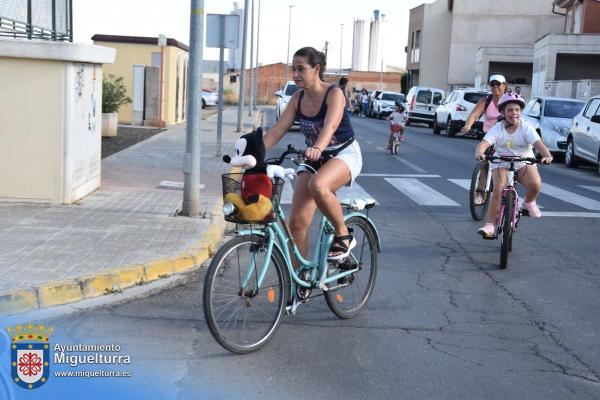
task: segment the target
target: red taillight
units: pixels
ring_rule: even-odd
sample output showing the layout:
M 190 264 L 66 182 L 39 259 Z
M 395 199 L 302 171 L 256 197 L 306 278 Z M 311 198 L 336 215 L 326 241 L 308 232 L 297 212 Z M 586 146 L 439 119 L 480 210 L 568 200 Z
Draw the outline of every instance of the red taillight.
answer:
M 414 107 L 415 100 L 415 96 L 414 95 L 411 101 L 410 108 L 411 112 L 412 111 Z
M 467 111 L 467 108 L 459 104 L 457 104 L 456 107 L 456 111 Z

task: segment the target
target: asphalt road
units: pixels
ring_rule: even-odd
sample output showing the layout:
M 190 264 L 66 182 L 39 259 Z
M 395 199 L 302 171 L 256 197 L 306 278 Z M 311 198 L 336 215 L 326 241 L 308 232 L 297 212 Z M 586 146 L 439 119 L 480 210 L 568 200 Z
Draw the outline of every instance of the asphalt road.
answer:
M 299 309 L 297 316 L 288 316 L 271 342 L 259 352 L 244 356 L 231 355 L 213 340 L 203 319 L 201 298 L 204 270 L 197 271 L 160 290 L 64 315 L 55 315 L 48 320 L 68 343 L 117 343 L 133 356 L 131 388 L 152 389 L 146 398 L 177 399 L 272 399 L 286 398 L 317 399 L 600 399 L 600 314 L 597 310 L 600 296 L 600 262 L 597 257 L 600 216 L 600 181 L 593 169 L 567 170 L 561 163 L 543 168 L 541 174 L 550 194 L 542 194 L 538 202 L 546 216 L 538 220 L 523 219 L 514 241 L 508 269 L 499 271 L 499 241 L 484 241 L 475 233 L 480 224 L 472 220 L 468 211 L 468 191 L 462 186 L 472 173 L 475 140 L 434 136 L 429 128 L 410 126 L 397 156 L 384 152 L 388 130 L 386 122 L 355 117 L 353 121 L 365 163 L 357 184 L 380 203 L 370 213 L 381 234 L 383 250 L 379 258 L 379 273 L 373 297 L 364 312 L 352 320 L 336 319 L 320 296 Z M 292 131 L 283 142 L 302 145 L 302 134 Z M 265 125 L 272 123 L 273 113 L 268 113 Z

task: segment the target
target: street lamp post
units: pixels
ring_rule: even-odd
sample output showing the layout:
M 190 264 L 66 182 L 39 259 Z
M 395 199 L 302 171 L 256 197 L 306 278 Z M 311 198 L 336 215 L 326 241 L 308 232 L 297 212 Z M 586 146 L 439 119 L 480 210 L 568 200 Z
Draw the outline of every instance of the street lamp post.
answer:
M 255 87 L 254 94 L 254 101 L 253 99 L 254 110 L 257 110 L 257 98 L 261 98 L 258 93 L 259 88 L 258 84 L 259 76 L 259 56 L 260 34 L 260 20 L 261 4 L 261 0 L 259 0 L 258 3 L 257 29 L 256 51 L 255 70 L 255 78 L 254 83 Z
M 285 77 L 285 81 L 284 85 L 286 84 L 288 80 L 289 60 L 290 43 L 291 25 L 291 14 L 292 8 L 295 6 L 291 5 L 289 7 L 288 32 L 288 45 L 287 49 L 286 66 Z
M 254 60 L 254 19 L 255 0 L 252 0 L 251 21 L 250 27 L 251 27 L 250 52 L 250 74 L 249 95 L 248 116 L 252 116 L 254 96 L 254 81 L 255 77 Z
M 343 40 L 343 28 L 344 24 L 342 22 L 341 26 L 340 43 L 340 62 L 339 71 L 340 77 L 342 74 L 342 58 Z

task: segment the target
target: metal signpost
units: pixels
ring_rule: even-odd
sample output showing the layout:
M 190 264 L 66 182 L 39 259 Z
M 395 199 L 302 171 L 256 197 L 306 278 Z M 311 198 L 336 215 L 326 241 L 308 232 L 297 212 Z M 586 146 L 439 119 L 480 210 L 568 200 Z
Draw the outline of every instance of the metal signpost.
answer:
M 217 139 L 216 156 L 221 156 L 222 130 L 223 91 L 224 79 L 224 48 L 232 48 L 234 49 L 239 47 L 239 15 L 215 14 L 207 14 L 207 47 L 220 49 L 219 68 L 218 106 L 217 133 Z
M 204 14 L 204 0 L 191 0 L 190 25 L 190 50 L 189 59 L 187 96 L 186 146 L 183 165 L 184 179 L 184 194 L 181 215 L 192 217 L 198 216 L 200 209 L 200 150 L 201 102 L 202 74 L 203 48 Z

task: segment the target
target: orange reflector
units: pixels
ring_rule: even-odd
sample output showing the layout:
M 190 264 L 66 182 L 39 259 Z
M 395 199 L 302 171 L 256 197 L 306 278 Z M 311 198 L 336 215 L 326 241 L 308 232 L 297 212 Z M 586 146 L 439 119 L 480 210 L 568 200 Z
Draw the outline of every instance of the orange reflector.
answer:
M 337 302 L 342 303 L 343 303 L 344 299 L 343 295 L 341 294 L 336 294 L 335 298 Z
M 271 286 L 267 291 L 267 298 L 270 304 L 274 303 L 275 299 L 275 291 Z

